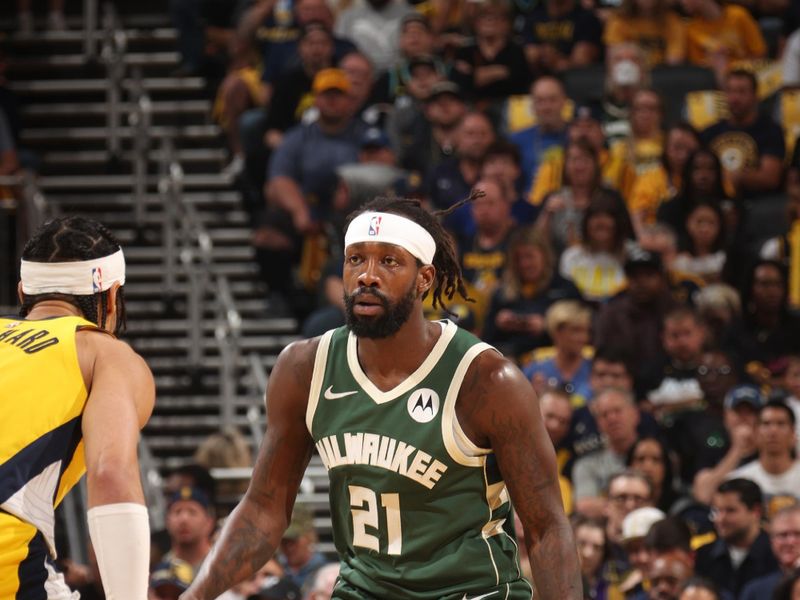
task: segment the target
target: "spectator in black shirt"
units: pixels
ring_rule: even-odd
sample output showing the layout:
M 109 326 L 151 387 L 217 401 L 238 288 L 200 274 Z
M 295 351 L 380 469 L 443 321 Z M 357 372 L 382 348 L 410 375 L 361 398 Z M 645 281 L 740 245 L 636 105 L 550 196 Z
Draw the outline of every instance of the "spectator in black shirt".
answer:
M 461 49 L 456 55 L 453 78 L 465 92 L 471 96 L 481 108 L 488 108 L 488 103 L 501 102 L 511 95 L 527 93 L 530 83 L 530 72 L 522 48 L 511 39 L 510 8 L 506 0 L 488 0 L 479 5 L 473 24 L 475 35 L 475 42 Z
M 711 504 L 714 517 L 714 526 L 718 536 L 716 541 L 698 549 L 696 557 L 696 571 L 707 577 L 721 588 L 737 597 L 746 583 L 779 568 L 771 550 L 768 535 L 760 528 L 763 513 L 762 494 L 757 484 L 745 479 L 731 479 L 718 487 Z
M 765 366 L 769 368 L 771 363 L 783 356 L 800 352 L 800 318 L 790 313 L 787 304 L 787 279 L 785 267 L 777 261 L 763 259 L 756 262 L 748 273 L 747 282 L 742 291 L 743 316 L 729 326 L 726 337 L 726 344 L 743 362 L 746 372 L 759 383 L 769 383 L 762 379 Z
M 776 191 L 781 184 L 785 151 L 783 130 L 770 117 L 759 114 L 756 78 L 750 71 L 733 70 L 726 76 L 724 89 L 731 117 L 716 123 L 704 131 L 701 137 L 719 157 L 724 171 L 725 183 L 729 191 L 746 198 Z
M 555 73 L 569 68 L 587 66 L 596 62 L 601 58 L 602 36 L 602 25 L 593 13 L 582 8 L 576 0 L 547 0 L 531 12 L 525 25 L 524 37 L 525 41 L 525 52 L 529 63 L 536 72 Z
M 283 73 L 276 82 L 276 89 L 280 91 L 274 97 L 267 113 L 267 119 L 265 141 L 268 147 L 273 150 L 281 144 L 284 132 L 294 125 L 299 123 L 304 111 L 313 106 L 314 97 L 311 90 L 313 78 L 318 72 L 331 66 L 333 58 L 333 34 L 322 22 L 311 22 L 302 29 L 298 45 L 301 64 Z

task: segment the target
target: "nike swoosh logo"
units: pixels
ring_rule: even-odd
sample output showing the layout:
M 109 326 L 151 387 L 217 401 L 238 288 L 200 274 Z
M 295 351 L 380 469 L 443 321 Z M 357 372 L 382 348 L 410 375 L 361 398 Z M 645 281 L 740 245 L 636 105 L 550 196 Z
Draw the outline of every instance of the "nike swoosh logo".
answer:
M 330 400 L 338 399 L 342 398 L 358 393 L 357 391 L 351 391 L 336 393 L 332 391 L 332 385 L 324 391 L 324 398 Z
M 495 595 L 496 594 L 500 592 L 496 590 L 496 591 L 490 593 L 484 594 L 477 596 L 467 596 L 465 593 L 461 600 L 480 600 L 480 599 Z

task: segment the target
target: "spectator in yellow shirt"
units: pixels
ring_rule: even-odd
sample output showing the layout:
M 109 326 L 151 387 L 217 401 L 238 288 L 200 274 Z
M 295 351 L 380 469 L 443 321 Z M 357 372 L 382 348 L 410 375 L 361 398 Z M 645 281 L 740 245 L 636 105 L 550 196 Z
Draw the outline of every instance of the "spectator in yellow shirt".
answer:
M 690 63 L 711 68 L 716 72 L 720 82 L 733 61 L 762 58 L 766 56 L 767 48 L 762 34 L 756 22 L 746 9 L 734 4 L 721 5 L 717 0 L 682 0 L 682 6 L 690 18 L 687 25 L 687 58 Z
M 644 51 L 647 63 L 651 67 L 666 63 L 672 65 L 684 63 L 686 52 L 686 36 L 685 27 L 680 17 L 669 9 L 666 0 L 623 0 L 622 4 L 610 17 L 606 25 L 604 35 L 604 43 L 608 46 L 629 42 L 638 44 Z
M 601 124 L 601 108 L 596 105 L 584 105 L 576 108 L 575 115 L 568 132 L 568 141 L 572 142 L 580 138 L 586 139 L 597 155 L 600 166 L 602 184 L 620 193 L 624 199 L 628 197 L 635 179 L 635 171 L 633 166 L 627 163 L 624 153 L 609 153 Z M 535 206 L 540 206 L 545 197 L 561 188 L 564 168 L 564 151 L 553 151 L 542 163 L 535 178 L 528 200 Z
M 663 156 L 659 165 L 638 175 L 628 201 L 629 210 L 637 233 L 646 225 L 655 223 L 657 210 L 662 203 L 674 198 L 681 186 L 682 174 L 689 156 L 700 147 L 698 132 L 689 123 L 681 122 L 672 126 L 667 132 Z

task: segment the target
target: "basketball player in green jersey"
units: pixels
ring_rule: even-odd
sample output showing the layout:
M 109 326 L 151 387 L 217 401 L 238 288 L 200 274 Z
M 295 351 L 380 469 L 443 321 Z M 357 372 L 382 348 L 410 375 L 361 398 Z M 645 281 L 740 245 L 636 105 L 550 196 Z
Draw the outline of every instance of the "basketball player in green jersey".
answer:
M 434 216 L 409 199 L 378 199 L 351 218 L 345 236 L 344 280 L 347 326 L 287 347 L 280 355 L 269 382 L 266 434 L 247 494 L 226 523 L 217 545 L 184 599 L 213 599 L 261 567 L 274 553 L 288 524 L 300 481 L 315 447 L 329 473 L 333 533 L 342 568 L 332 597 L 343 600 L 519 600 L 532 598 L 532 587 L 521 577 L 510 511 L 512 501 L 524 529 L 538 599 L 576 600 L 582 597 L 578 560 L 572 534 L 561 503 L 554 452 L 542 423 L 533 389 L 519 370 L 495 350 L 448 321 L 426 321 L 421 301 L 430 292 L 435 307 L 464 289 L 452 243 Z

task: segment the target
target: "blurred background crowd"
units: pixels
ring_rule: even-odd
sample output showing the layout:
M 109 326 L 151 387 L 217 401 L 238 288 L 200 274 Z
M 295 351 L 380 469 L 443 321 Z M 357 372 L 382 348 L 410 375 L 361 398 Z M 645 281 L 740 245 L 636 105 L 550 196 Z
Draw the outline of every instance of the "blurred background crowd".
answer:
M 181 60 L 174 77 L 202 76 L 214 98 L 213 117 L 223 129 L 228 155 L 223 171 L 235 183 L 249 220 L 258 268 L 268 290 L 271 314 L 294 315 L 307 338 L 343 324 L 343 227 L 350 212 L 378 194 L 415 197 L 440 214 L 456 245 L 471 302 L 453 298 L 449 313 L 429 311 L 431 318 L 451 318 L 517 361 L 538 393 L 545 424 L 557 453 L 564 505 L 573 520 L 588 598 L 614 600 L 800 599 L 800 469 L 797 421 L 800 416 L 800 54 L 800 3 L 792 0 L 431 0 L 170 0 L 169 7 Z M 199 448 L 195 464 L 177 469 L 165 480 L 166 531 L 154 537 L 153 597 L 178 597 L 208 552 L 220 513 L 216 486 L 203 466 L 247 467 L 252 461 L 233 430 L 209 441 L 227 448 L 215 463 Z M 227 598 L 328 598 L 337 569 L 316 548 L 313 518 L 300 506 L 281 546 L 280 559 L 266 565 L 257 579 L 228 593 Z M 20 122 L 13 94 L 0 84 L 0 176 L 37 165 L 19 144 Z M 91 567 L 66 561 L 68 577 L 89 598 L 102 597 Z M 18 36 L 32 35 L 34 22 L 29 2 L 18 0 Z M 64 29 L 63 2 L 48 3 L 47 28 Z

